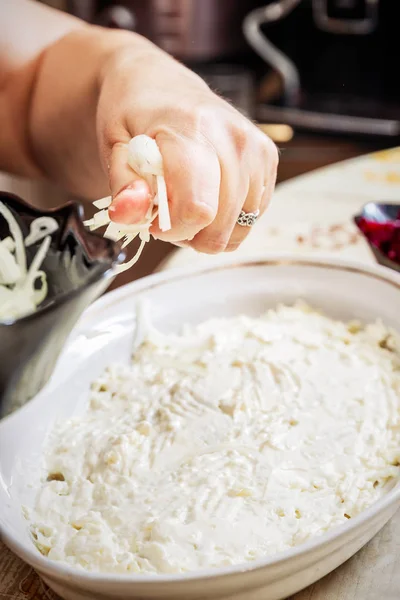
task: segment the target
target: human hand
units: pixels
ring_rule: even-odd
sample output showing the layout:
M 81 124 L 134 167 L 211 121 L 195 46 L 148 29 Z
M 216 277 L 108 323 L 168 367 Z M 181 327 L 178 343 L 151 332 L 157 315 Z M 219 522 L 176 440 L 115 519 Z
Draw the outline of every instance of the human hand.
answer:
M 145 134 L 155 139 L 162 153 L 172 226 L 171 231 L 161 232 L 155 222 L 150 230 L 153 235 L 162 240 L 189 245 L 201 252 L 214 253 L 236 249 L 251 229 L 237 224 L 237 219 L 241 211 L 263 213 L 267 207 L 275 185 L 278 156 L 275 144 L 254 125 L 229 104 L 212 92 L 199 77 L 157 49 L 147 51 L 140 61 L 129 45 L 117 50 L 105 64 L 102 73 L 97 115 L 97 129 L 103 166 L 108 171 L 113 201 L 109 213 L 114 221 L 125 224 L 138 223 L 144 219 L 150 203 L 148 186 L 128 165 L 127 142 L 136 135 Z

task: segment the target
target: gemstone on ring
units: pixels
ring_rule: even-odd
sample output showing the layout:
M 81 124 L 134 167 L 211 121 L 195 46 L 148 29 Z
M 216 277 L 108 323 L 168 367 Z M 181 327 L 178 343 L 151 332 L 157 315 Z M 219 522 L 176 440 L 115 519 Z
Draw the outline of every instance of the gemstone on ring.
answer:
M 242 210 L 237 220 L 237 224 L 241 226 L 248 227 L 250 227 L 254 225 L 259 215 L 260 211 L 258 210 L 254 212 L 252 212 L 246 213 L 246 212 Z

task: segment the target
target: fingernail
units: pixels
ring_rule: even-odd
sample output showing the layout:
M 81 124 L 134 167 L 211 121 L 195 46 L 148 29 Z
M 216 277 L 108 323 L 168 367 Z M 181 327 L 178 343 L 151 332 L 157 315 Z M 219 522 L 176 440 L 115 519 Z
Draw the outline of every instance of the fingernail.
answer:
M 118 197 L 125 192 L 133 191 L 139 194 L 139 193 L 145 195 L 149 195 L 150 191 L 149 186 L 145 180 L 138 179 L 122 187 L 114 196 L 114 200 Z
M 113 221 L 125 224 L 131 224 L 141 222 L 145 217 L 150 205 L 150 197 L 148 187 L 146 182 L 134 182 L 123 189 L 115 196 L 111 205 L 109 208 L 109 216 Z

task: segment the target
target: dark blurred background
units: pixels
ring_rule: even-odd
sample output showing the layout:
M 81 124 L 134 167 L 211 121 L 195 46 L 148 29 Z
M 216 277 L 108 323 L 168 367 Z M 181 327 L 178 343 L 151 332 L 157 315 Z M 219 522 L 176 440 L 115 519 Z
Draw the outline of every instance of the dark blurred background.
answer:
M 398 60 L 399 4 L 397 0 L 60 0 L 46 2 L 91 22 L 108 27 L 128 29 L 142 34 L 202 75 L 212 87 L 255 121 L 281 148 L 281 159 L 278 177 L 279 182 L 323 166 L 376 150 L 397 145 L 400 137 L 400 100 Z M 152 244 L 135 269 L 135 278 L 150 272 L 167 252 L 164 244 Z
M 237 107 L 264 126 L 288 150 L 284 153 L 290 156 L 289 149 L 300 146 L 320 148 L 324 138 L 333 152 L 332 159 L 337 161 L 339 146 L 344 156 L 351 155 L 357 146 L 360 152 L 392 143 L 400 134 L 400 104 L 398 66 L 395 62 L 398 53 L 399 1 L 393 0 L 205 0 L 66 0 L 64 8 L 88 21 L 110 27 L 124 28 L 139 32 L 201 74 L 211 86 L 233 102 Z M 310 152 L 310 162 L 330 160 L 326 152 Z M 301 172 L 308 162 L 305 156 L 295 171 Z

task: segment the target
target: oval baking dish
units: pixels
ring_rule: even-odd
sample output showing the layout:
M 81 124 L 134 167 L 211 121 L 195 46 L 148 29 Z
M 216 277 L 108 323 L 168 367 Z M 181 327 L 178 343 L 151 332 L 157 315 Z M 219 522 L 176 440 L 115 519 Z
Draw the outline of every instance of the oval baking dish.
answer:
M 87 310 L 72 334 L 49 383 L 30 403 L 0 423 L 0 523 L 4 540 L 11 549 L 37 570 L 48 585 L 65 600 L 100 600 L 146 598 L 155 600 L 163 598 L 192 600 L 204 598 L 236 598 L 240 600 L 283 599 L 321 578 L 352 556 L 378 532 L 400 506 L 400 484 L 363 513 L 326 534 L 275 556 L 236 566 L 179 575 L 110 575 L 82 572 L 49 560 L 39 554 L 29 538 L 27 524 L 21 513 L 21 504 L 32 506 L 40 470 L 40 453 L 43 437 L 56 419 L 78 414 L 83 408 L 91 381 L 113 360 L 128 361 L 135 329 L 135 303 L 139 298 L 148 300 L 154 308 L 153 321 L 160 330 L 177 331 L 183 323 L 197 323 L 209 318 L 242 314 L 257 315 L 281 302 L 290 303 L 300 298 L 321 309 L 334 318 L 372 321 L 379 316 L 389 326 L 400 331 L 400 274 L 378 266 L 362 266 L 337 260 L 323 261 L 279 255 L 247 261 L 224 261 L 212 268 L 168 272 L 149 277 L 119 289 L 100 299 Z

